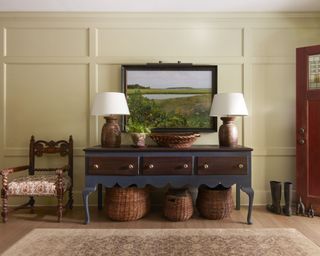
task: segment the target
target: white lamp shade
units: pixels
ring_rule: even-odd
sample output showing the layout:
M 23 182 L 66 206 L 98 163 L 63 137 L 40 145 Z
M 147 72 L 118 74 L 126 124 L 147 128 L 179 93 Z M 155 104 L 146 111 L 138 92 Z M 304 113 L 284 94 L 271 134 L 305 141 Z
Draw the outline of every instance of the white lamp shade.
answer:
M 110 116 L 111 115 L 130 115 L 125 95 L 123 93 L 113 92 L 104 92 L 96 95 L 94 101 L 91 112 L 92 115 Z
M 245 102 L 244 98 L 242 93 L 221 93 L 214 95 L 214 97 L 210 113 L 210 116 L 244 116 L 248 115 L 248 111 Z

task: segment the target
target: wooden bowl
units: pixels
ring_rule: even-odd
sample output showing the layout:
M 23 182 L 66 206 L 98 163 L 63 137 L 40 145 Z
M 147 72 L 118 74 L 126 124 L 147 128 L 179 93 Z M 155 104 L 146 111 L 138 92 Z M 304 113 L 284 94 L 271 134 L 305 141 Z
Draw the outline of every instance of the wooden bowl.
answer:
M 162 147 L 179 148 L 188 148 L 192 146 L 192 145 L 200 135 L 201 134 L 194 133 L 188 132 L 190 133 L 151 133 L 149 137 L 154 141 L 160 146 Z

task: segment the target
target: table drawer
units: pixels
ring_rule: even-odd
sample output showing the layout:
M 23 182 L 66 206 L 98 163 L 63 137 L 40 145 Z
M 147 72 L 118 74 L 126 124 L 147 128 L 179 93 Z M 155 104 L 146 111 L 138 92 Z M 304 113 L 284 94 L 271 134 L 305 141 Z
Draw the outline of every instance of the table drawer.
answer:
M 138 175 L 138 157 L 92 157 L 88 158 L 88 174 L 91 175 Z
M 247 161 L 247 157 L 198 157 L 197 160 L 197 171 L 198 175 L 246 175 L 248 170 Z
M 143 174 L 146 175 L 192 175 L 192 157 L 144 157 L 143 160 Z

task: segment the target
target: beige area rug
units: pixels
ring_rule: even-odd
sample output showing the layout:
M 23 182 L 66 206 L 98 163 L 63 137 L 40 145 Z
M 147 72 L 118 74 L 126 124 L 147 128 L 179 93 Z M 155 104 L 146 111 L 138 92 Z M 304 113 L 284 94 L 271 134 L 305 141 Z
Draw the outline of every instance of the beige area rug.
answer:
M 29 233 L 6 251 L 3 255 L 12 255 L 16 256 L 21 255 L 61 256 L 66 255 L 115 255 L 119 256 L 124 255 L 216 255 L 252 255 L 256 256 L 281 255 L 295 256 L 320 255 L 320 248 L 295 229 L 124 229 L 35 229 Z

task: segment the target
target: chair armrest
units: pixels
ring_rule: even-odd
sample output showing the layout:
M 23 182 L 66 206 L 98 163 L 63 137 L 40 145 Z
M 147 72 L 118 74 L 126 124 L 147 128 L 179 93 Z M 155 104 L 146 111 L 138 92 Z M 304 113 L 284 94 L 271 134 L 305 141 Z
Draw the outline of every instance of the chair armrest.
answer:
M 21 166 L 9 168 L 3 169 L 0 170 L 0 175 L 2 176 L 6 176 L 11 173 L 22 171 L 30 168 L 29 167 L 28 165 L 24 165 L 26 166 Z
M 21 166 L 4 169 L 2 169 L 0 170 L 0 174 L 2 178 L 2 183 L 1 181 L 2 186 L 1 193 L 1 198 L 7 200 L 8 194 L 8 175 L 11 173 L 22 171 L 30 168 L 29 167 L 28 165 L 24 165 L 26 166 Z
M 68 171 L 69 170 L 69 166 L 67 165 L 66 165 L 61 168 L 56 168 L 56 172 L 57 176 L 62 176 L 63 173 Z

